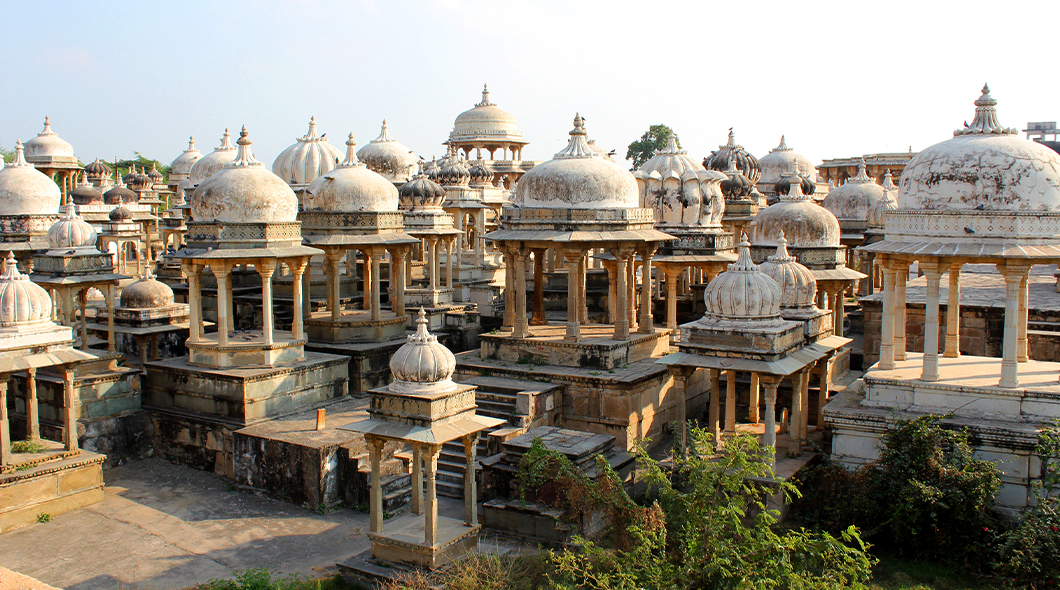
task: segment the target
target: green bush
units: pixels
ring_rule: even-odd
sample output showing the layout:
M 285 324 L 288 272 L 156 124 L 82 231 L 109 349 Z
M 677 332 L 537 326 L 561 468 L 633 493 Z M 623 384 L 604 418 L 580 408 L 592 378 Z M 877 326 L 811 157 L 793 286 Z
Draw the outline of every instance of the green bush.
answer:
M 234 579 L 230 580 L 212 580 L 199 586 L 196 590 L 344 590 L 348 588 L 339 574 L 325 580 L 312 580 L 301 574 L 293 574 L 280 578 L 267 568 L 251 568 L 245 570 L 235 571 L 232 575 Z

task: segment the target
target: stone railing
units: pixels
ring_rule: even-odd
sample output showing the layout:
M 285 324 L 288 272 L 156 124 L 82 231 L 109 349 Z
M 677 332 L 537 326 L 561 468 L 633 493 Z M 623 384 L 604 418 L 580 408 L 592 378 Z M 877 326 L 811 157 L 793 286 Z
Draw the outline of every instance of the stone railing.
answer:
M 1053 243 L 1060 241 L 1060 212 L 952 211 L 899 210 L 885 214 L 885 235 L 888 240 L 953 242 L 979 241 L 988 242 Z

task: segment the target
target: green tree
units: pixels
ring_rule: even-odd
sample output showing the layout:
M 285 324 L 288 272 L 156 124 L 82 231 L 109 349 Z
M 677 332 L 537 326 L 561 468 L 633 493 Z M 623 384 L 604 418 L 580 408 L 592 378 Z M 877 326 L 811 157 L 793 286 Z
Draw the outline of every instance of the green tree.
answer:
M 2 158 L 3 162 L 8 163 L 12 162 L 14 157 L 14 150 L 8 149 L 1 145 L 0 146 L 0 158 Z
M 653 156 L 657 150 L 662 149 L 666 144 L 669 137 L 673 132 L 670 127 L 662 124 L 651 125 L 646 133 L 642 135 L 640 139 L 629 144 L 626 155 L 626 159 L 630 160 L 634 169 L 638 168 Z M 676 134 L 674 134 L 675 140 L 679 141 Z

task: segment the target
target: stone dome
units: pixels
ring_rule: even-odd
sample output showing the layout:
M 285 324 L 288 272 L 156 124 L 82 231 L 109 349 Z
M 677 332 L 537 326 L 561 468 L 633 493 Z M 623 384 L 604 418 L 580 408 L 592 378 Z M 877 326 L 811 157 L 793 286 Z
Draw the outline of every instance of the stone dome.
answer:
M 601 158 L 588 147 L 583 117 L 576 115 L 567 148 L 556 154 L 553 159 L 536 166 L 521 177 L 515 188 L 515 203 L 523 207 L 544 208 L 638 208 L 640 203 L 636 179 L 631 173 L 615 163 Z
M 996 112 L 997 101 L 989 94 L 989 88 L 984 86 L 980 97 L 975 101 L 976 111 L 972 124 L 954 131 L 953 138 L 934 145 L 920 152 L 909 161 L 902 172 L 897 200 L 899 209 L 932 210 L 963 210 L 1060 212 L 1060 154 L 1038 143 L 1018 137 L 1016 129 L 1001 127 Z
M 432 156 L 432 160 L 422 167 L 422 173 L 432 180 L 437 181 L 437 178 L 440 173 L 441 169 L 440 165 Z
M 491 186 L 494 178 L 494 173 L 480 158 L 469 168 L 470 180 L 469 184 L 476 187 Z
M 735 158 L 730 158 L 729 163 L 724 173 L 726 177 L 720 184 L 721 190 L 727 201 L 744 201 L 749 200 L 751 195 L 755 193 L 755 184 L 738 168 Z
M 774 195 L 787 195 L 790 191 L 790 184 L 794 181 L 794 177 L 786 176 L 773 185 Z M 800 189 L 803 195 L 809 196 L 814 194 L 816 190 L 816 185 L 808 176 L 798 175 Z
M 724 171 L 728 169 L 730 159 L 735 159 L 736 166 L 753 184 L 759 181 L 761 166 L 759 160 L 742 146 L 736 144 L 732 127 L 730 128 L 726 145 L 720 146 L 718 150 L 713 151 L 710 156 L 704 159 L 704 167 L 718 171 Z
M 82 173 L 80 183 L 77 187 L 70 191 L 69 195 L 73 200 L 74 204 L 81 205 L 100 205 L 104 204 L 104 198 L 102 193 L 96 188 L 88 182 L 87 173 Z
M 167 285 L 157 280 L 148 268 L 146 268 L 138 280 L 127 286 L 123 289 L 120 298 L 120 307 L 130 309 L 151 309 L 169 306 L 174 304 L 174 294 L 172 289 Z
M 89 178 L 98 180 L 111 175 L 112 171 L 111 167 L 97 157 L 95 160 L 84 167 L 84 171 Z
M 471 178 L 469 166 L 461 160 L 453 153 L 445 164 L 441 165 L 436 181 L 443 186 L 467 186 Z
M 356 143 L 351 132 L 346 143 L 347 151 L 345 158 L 338 166 L 313 180 L 306 189 L 303 198 L 303 206 L 306 211 L 350 212 L 367 211 L 397 211 L 399 202 L 398 191 L 391 182 L 381 175 L 369 169 L 357 159 L 355 149 Z
M 727 271 L 721 273 L 706 286 L 704 296 L 706 307 L 706 316 L 722 319 L 736 320 L 775 319 L 780 316 L 781 288 L 775 280 L 763 272 L 752 262 L 746 234 L 738 247 L 738 260 L 729 265 Z
M 278 155 L 272 166 L 273 173 L 282 178 L 292 185 L 306 185 L 335 168 L 342 159 L 342 153 L 336 148 L 326 141 L 325 136 L 318 135 L 315 117 L 311 117 L 307 134 L 297 139 L 295 143 L 284 150 Z
M 411 180 L 403 184 L 399 190 L 399 203 L 402 210 L 437 208 L 441 206 L 446 196 L 445 190 L 438 184 L 421 173 Z
M 132 165 L 127 173 L 122 179 L 126 186 L 133 190 L 133 191 L 144 190 L 151 185 L 151 181 L 149 177 L 141 171 L 137 171 L 136 166 Z
M 49 247 L 53 249 L 64 248 L 95 248 L 97 236 L 96 230 L 80 216 L 75 213 L 74 205 L 67 205 L 61 218 L 51 226 L 47 233 Z
M 226 128 L 220 145 L 210 153 L 198 159 L 191 168 L 187 180 L 188 184 L 186 188 L 191 189 L 195 188 L 205 180 L 222 169 L 235 159 L 236 147 L 231 144 L 229 129 Z
M 206 222 L 250 223 L 295 222 L 297 217 L 298 201 L 297 196 L 284 180 L 267 169 L 262 163 L 255 160 L 250 149 L 251 142 L 244 126 L 241 132 L 235 159 L 217 173 L 204 180 L 193 193 L 191 205 L 192 216 L 195 220 Z
M 157 165 L 153 163 L 152 169 L 147 175 L 153 185 L 161 184 L 164 180 L 164 178 L 160 171 L 157 170 Z
M 43 163 L 63 161 L 76 164 L 76 159 L 72 145 L 62 139 L 52 131 L 49 117 L 46 116 L 43 130 L 36 137 L 29 140 L 24 144 L 26 161 L 33 163 Z
M 421 307 L 416 323 L 416 332 L 407 337 L 407 343 L 397 350 L 391 358 L 390 366 L 394 380 L 389 386 L 392 391 L 404 393 L 428 393 L 449 391 L 457 386 L 451 378 L 456 366 L 455 358 L 452 352 L 438 341 L 436 336 L 430 334 L 427 329 L 427 321 L 424 311 Z
M 181 180 L 188 178 L 195 163 L 203 157 L 202 153 L 195 147 L 194 138 L 189 136 L 189 146 L 171 163 L 170 176 L 172 179 Z
M 133 219 L 133 214 L 131 210 L 124 206 L 124 204 L 120 204 L 109 212 L 108 217 L 112 222 L 127 222 Z
M 828 247 L 839 246 L 841 233 L 839 224 L 835 215 L 802 193 L 800 183 L 796 181 L 795 175 L 790 175 L 789 194 L 781 196 L 777 202 L 758 212 L 754 220 L 754 242 L 756 246 L 763 245 L 777 246 L 782 235 L 788 239 L 788 245 L 799 248 Z
M 46 290 L 30 280 L 28 276 L 20 273 L 17 268 L 17 262 L 10 251 L 3 265 L 3 272 L 0 276 L 0 326 L 7 327 L 30 324 L 51 323 L 52 301 Z
M 789 255 L 787 251 L 787 242 L 782 233 L 779 239 L 776 253 L 759 265 L 759 270 L 768 275 L 779 285 L 781 294 L 780 308 L 811 308 L 815 306 L 816 294 L 816 278 L 812 271 L 797 261 L 795 257 Z
M 106 204 L 118 205 L 124 203 L 134 203 L 139 201 L 139 195 L 127 187 L 119 176 L 114 187 L 105 192 L 103 196 Z
M 789 175 L 793 165 L 797 166 L 799 176 L 808 178 L 811 182 L 815 182 L 818 177 L 816 168 L 809 159 L 796 152 L 786 144 L 786 138 L 782 135 L 779 145 L 760 159 L 761 173 L 758 183 L 769 185 L 773 185 Z
M 688 225 L 718 225 L 725 208 L 720 185 L 727 177 L 723 174 L 706 169 L 679 147 L 676 136 L 671 134 L 665 147 L 659 150 L 633 174 L 637 182 L 641 207 L 654 208 L 657 223 Z
M 409 179 L 418 162 L 416 155 L 406 146 L 389 136 L 387 122 L 383 120 L 380 135 L 359 150 L 356 155 L 370 169 L 394 181 L 403 182 Z
M 58 213 L 62 195 L 58 186 L 53 180 L 26 161 L 22 142 L 17 140 L 14 161 L 0 169 L 0 215 L 54 215 Z
M 885 226 L 885 217 L 888 212 L 898 210 L 898 205 L 895 196 L 897 193 L 897 187 L 893 184 L 892 177 L 889 169 L 885 172 L 884 182 L 881 188 L 885 191 L 880 199 L 875 202 L 869 209 L 867 216 L 868 227 L 872 228 L 883 229 Z
M 876 201 L 883 197 L 884 189 L 871 177 L 866 174 L 866 165 L 863 158 L 859 163 L 857 175 L 847 180 L 842 186 L 830 190 L 821 204 L 840 220 L 863 221 L 867 220 L 869 210 Z
M 450 135 L 450 142 L 470 141 L 475 139 L 512 140 L 521 140 L 522 134 L 519 130 L 514 116 L 489 101 L 489 90 L 484 84 L 481 102 L 474 105 L 472 109 L 465 111 L 456 117 L 453 130 Z

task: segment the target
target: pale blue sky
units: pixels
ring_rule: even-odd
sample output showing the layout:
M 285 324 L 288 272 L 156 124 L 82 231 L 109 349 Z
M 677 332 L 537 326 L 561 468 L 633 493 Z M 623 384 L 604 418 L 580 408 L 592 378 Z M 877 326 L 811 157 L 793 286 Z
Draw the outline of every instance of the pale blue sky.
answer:
M 759 157 L 766 154 L 786 133 L 789 145 L 815 161 L 870 152 L 916 150 L 945 139 L 971 115 L 983 81 L 990 83 L 1002 124 L 1022 129 L 1029 120 L 1060 120 L 1060 77 L 1055 72 L 1056 48 L 1049 31 L 1060 19 L 1060 3 L 1054 0 L 993 2 L 856 2 L 480 1 L 242 1 L 90 2 L 2 0 L 0 8 L 0 143 L 8 148 L 39 133 L 45 113 L 81 159 L 131 157 L 133 149 L 167 162 L 181 153 L 190 134 L 204 153 L 216 146 L 224 128 L 247 124 L 257 157 L 268 164 L 306 128 L 311 114 L 339 149 L 351 130 L 360 145 L 377 136 L 380 120 L 387 118 L 392 135 L 423 156 L 440 155 L 455 115 L 477 103 L 483 82 L 489 83 L 492 101 L 515 115 L 529 144 L 523 157 L 544 160 L 563 147 L 576 110 L 586 118 L 590 137 L 624 155 L 626 146 L 655 122 L 673 126 L 690 153 L 699 158 L 724 142 L 729 126 L 735 127 L 738 140 Z

